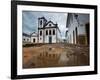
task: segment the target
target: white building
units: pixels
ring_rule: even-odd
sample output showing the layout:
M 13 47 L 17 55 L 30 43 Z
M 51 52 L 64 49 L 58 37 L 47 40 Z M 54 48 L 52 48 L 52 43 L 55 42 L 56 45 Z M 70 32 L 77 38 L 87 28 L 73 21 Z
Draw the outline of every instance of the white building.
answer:
M 30 35 L 29 35 L 25 33 L 23 33 L 23 42 L 26 43 L 30 43 L 31 39 L 30 40 Z
M 31 37 L 30 36 L 31 39 L 31 43 L 38 43 L 38 34 L 35 32 L 34 32 L 30 35 Z
M 68 31 L 66 31 L 66 35 L 67 41 L 68 43 L 79 44 L 83 44 L 88 45 L 89 43 L 89 14 L 82 14 L 68 13 L 67 21 L 67 25 Z
M 38 30 L 39 36 L 38 37 L 39 43 L 56 43 L 60 42 L 61 36 L 60 30 L 59 29 L 58 24 L 54 24 L 52 21 L 48 21 L 43 17 L 39 18 L 38 19 Z
M 39 18 L 38 19 L 38 32 L 36 33 L 37 32 L 32 32 L 34 33 L 30 34 L 30 37 L 26 35 L 23 35 L 23 41 L 25 42 L 29 41 L 27 42 L 36 43 L 56 43 L 61 42 L 61 33 L 59 29 L 58 24 L 54 24 L 52 21 L 48 21 L 43 17 Z M 28 39 L 29 39 L 29 40 L 28 41 Z

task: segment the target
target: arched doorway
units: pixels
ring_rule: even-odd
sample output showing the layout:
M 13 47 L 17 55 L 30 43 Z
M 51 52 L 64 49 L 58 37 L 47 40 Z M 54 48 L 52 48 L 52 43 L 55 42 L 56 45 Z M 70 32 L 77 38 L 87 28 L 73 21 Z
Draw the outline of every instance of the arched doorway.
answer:
M 35 43 L 35 39 L 33 39 L 34 44 Z

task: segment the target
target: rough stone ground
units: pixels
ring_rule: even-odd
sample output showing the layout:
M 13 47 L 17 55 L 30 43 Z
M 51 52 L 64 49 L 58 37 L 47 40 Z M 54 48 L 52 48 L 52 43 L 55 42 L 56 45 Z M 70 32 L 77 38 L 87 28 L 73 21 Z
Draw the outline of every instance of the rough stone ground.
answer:
M 78 45 L 70 44 L 64 44 L 60 43 L 58 44 L 46 44 L 39 46 L 27 47 L 23 47 L 23 68 L 39 68 L 50 67 L 54 67 L 69 66 L 82 66 L 89 65 L 89 47 L 87 46 Z

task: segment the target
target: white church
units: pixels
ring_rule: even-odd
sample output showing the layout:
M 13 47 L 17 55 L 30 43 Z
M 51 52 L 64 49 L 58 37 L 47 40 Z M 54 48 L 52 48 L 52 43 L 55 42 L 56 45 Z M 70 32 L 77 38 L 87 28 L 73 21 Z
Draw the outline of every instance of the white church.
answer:
M 38 32 L 34 32 L 28 36 L 24 35 L 23 36 L 23 42 L 28 43 L 57 43 L 61 42 L 61 33 L 57 23 L 56 24 L 51 21 L 48 21 L 44 18 L 46 17 L 40 17 L 42 18 L 38 18 Z

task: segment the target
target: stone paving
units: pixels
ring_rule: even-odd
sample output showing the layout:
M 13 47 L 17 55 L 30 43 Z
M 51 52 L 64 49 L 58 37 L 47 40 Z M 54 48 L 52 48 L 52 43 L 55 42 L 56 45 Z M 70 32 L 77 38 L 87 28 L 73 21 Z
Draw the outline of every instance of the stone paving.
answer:
M 89 65 L 89 47 L 87 46 L 78 45 L 70 44 L 64 44 L 58 43 L 60 44 L 47 44 L 39 46 L 23 47 L 23 68 L 39 68 L 52 67 L 56 67 L 71 66 L 82 66 Z

